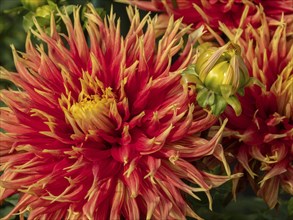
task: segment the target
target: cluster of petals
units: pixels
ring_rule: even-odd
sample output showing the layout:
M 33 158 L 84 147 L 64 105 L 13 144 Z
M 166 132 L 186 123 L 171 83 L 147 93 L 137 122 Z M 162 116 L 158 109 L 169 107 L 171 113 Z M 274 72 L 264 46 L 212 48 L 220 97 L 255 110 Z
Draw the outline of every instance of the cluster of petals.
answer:
M 231 109 L 226 111 L 226 116 L 229 120 L 228 126 L 231 135 L 235 137 L 239 141 L 233 142 L 227 151 L 232 151 L 239 163 L 236 168 L 236 171 L 247 171 L 249 181 L 258 195 L 264 199 L 270 208 L 276 207 L 278 200 L 278 194 L 281 188 L 286 192 L 293 195 L 293 88 L 293 77 L 292 73 L 293 69 L 293 42 L 287 28 L 289 24 L 285 23 L 283 15 L 272 32 L 270 28 L 269 22 L 264 12 L 262 6 L 258 8 L 261 20 L 261 24 L 257 29 L 249 25 L 244 29 L 229 29 L 222 23 L 220 27 L 221 29 L 231 41 L 236 42 L 243 48 L 243 56 L 250 74 L 261 82 L 263 86 L 262 88 L 254 86 L 246 90 L 246 95 L 239 97 L 243 110 L 241 117 L 236 117 Z M 236 187 L 239 183 L 239 179 L 234 181 Z
M 215 38 L 220 45 L 224 45 L 223 34 L 231 41 L 240 45 L 242 49 L 242 54 L 250 74 L 263 84 L 263 89 L 254 86 L 246 91 L 244 97 L 239 97 L 243 110 L 242 116 L 237 117 L 229 107 L 225 115 L 229 120 L 227 134 L 229 138 L 227 150 L 239 163 L 234 171 L 241 172 L 247 172 L 249 181 L 257 194 L 263 198 L 271 208 L 276 206 L 280 187 L 288 193 L 293 195 L 293 169 L 292 165 L 293 155 L 293 124 L 292 120 L 293 104 L 293 85 L 292 66 L 293 48 L 292 44 L 293 24 L 293 6 L 291 0 L 272 1 L 268 0 L 229 0 L 225 1 L 213 0 L 194 0 L 190 1 L 184 0 L 151 0 L 147 1 L 135 0 L 124 0 L 127 2 L 143 9 L 158 12 L 162 12 L 161 19 L 167 21 L 168 17 L 172 15 L 176 18 L 182 18 L 184 23 L 196 27 L 204 24 L 208 31 L 207 37 L 203 36 L 204 40 Z M 234 181 L 234 194 L 239 183 L 239 179 Z M 223 139 L 225 145 L 227 140 Z
M 31 31 L 42 43 L 36 46 L 31 42 L 29 33 L 26 44 L 26 53 L 21 53 L 12 48 L 17 72 L 10 72 L 1 67 L 1 76 L 17 85 L 19 90 L 1 90 L 1 99 L 7 106 L 1 108 L 1 127 L 6 133 L 0 133 L 1 166 L 0 189 L 0 201 L 14 194 L 19 194 L 19 201 L 13 209 L 4 219 L 8 219 L 14 214 L 28 214 L 28 219 L 181 219 L 189 216 L 200 219 L 186 201 L 188 196 L 198 199 L 197 192 L 205 192 L 211 204 L 210 189 L 232 178 L 219 141 L 224 128 L 224 123 L 212 139 L 201 138 L 201 133 L 213 125 L 218 119 L 195 104 L 195 96 L 181 80 L 181 73 L 195 58 L 193 47 L 194 42 L 202 33 L 198 31 L 185 43 L 182 37 L 190 30 L 186 28 L 180 29 L 181 21 L 170 19 L 165 34 L 157 38 L 157 17 L 152 18 L 148 15 L 141 20 L 137 10 L 128 7 L 128 14 L 131 21 L 130 29 L 124 38 L 120 33 L 120 23 L 112 12 L 106 19 L 102 20 L 91 4 L 85 14 L 87 35 L 84 34 L 80 21 L 78 8 L 73 9 L 74 22 L 65 14 L 58 12 L 67 29 L 67 34 L 58 34 L 53 15 L 51 19 L 50 36 L 35 22 L 37 31 Z M 203 171 L 196 166 L 198 160 L 208 155 L 213 156 L 222 162 L 228 176 L 220 176 Z
M 195 28 L 200 26 L 203 24 L 208 26 L 214 30 L 218 31 L 220 21 L 225 24 L 229 28 L 234 28 L 240 25 L 244 26 L 249 23 L 254 25 L 258 24 L 260 14 L 257 9 L 257 6 L 262 5 L 270 23 L 272 24 L 278 22 L 283 12 L 286 22 L 293 24 L 293 4 L 291 0 L 280 0 L 276 1 L 266 0 L 147 0 L 149 1 L 141 0 L 119 0 L 120 2 L 124 2 L 135 5 L 140 8 L 145 10 L 159 12 L 164 12 L 161 16 L 162 20 L 168 21 L 168 16 L 172 15 L 176 18 L 180 18 L 182 17 L 185 24 L 192 24 Z M 243 12 L 247 13 L 243 24 L 241 22 L 241 16 Z

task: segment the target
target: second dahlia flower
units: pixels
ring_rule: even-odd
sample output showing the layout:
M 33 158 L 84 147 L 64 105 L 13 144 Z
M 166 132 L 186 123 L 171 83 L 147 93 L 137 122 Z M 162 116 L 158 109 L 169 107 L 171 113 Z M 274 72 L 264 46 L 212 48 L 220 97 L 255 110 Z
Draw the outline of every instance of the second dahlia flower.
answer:
M 221 184 L 231 178 L 227 176 L 218 176 L 201 170 L 192 164 L 205 156 L 212 155 L 223 162 L 228 174 L 230 170 L 225 162 L 219 141 L 224 124 L 210 141 L 200 137 L 200 133 L 215 123 L 216 118 L 195 104 L 195 97 L 185 84 L 181 84 L 181 72 L 194 61 L 193 42 L 199 35 L 184 44 L 183 36 L 189 29 L 180 29 L 181 21 L 170 19 L 166 33 L 157 42 L 156 35 L 157 19 L 147 16 L 140 20 L 139 11 L 128 8 L 131 25 L 126 37 L 120 36 L 119 21 L 115 24 L 115 16 L 112 12 L 103 22 L 93 7 L 89 4 L 86 27 L 90 45 L 88 45 L 79 20 L 79 9 L 74 10 L 74 24 L 68 16 L 58 12 L 67 28 L 67 34 L 57 33 L 53 15 L 51 19 L 50 36 L 36 23 L 37 31 L 32 33 L 44 43 L 34 47 L 28 35 L 25 54 L 13 51 L 17 74 L 1 68 L 1 76 L 15 83 L 20 89 L 16 91 L 10 90 L 1 90 L 1 98 L 8 107 L 1 108 L 1 126 L 6 132 L 1 134 L 0 150 L 1 154 L 0 200 L 19 193 L 19 200 L 15 207 L 4 219 L 16 213 L 28 213 L 29 219 L 181 219 L 189 216 L 200 219 L 185 200 L 187 195 L 197 199 L 196 192 L 205 192 L 211 202 L 210 189 Z
M 270 208 L 275 207 L 278 201 L 278 194 L 281 189 L 289 194 L 293 195 L 293 119 L 292 115 L 293 111 L 293 77 L 292 73 L 293 69 L 293 46 L 287 31 L 287 24 L 282 16 L 275 31 L 270 31 L 268 21 L 262 7 L 258 7 L 261 18 L 261 26 L 256 29 L 249 25 L 245 30 L 239 29 L 230 30 L 223 24 L 221 24 L 221 29 L 228 37 L 231 41 L 236 42 L 243 48 L 243 56 L 250 75 L 260 80 L 265 88 L 261 88 L 252 87 L 247 90 L 244 97 L 239 97 L 243 110 L 242 116 L 238 117 L 231 110 L 226 111 L 226 115 L 229 120 L 228 127 L 232 135 L 238 139 L 227 150 L 233 152 L 239 163 L 237 166 L 237 172 L 242 171 L 246 171 L 251 184 L 259 196 L 265 200 Z M 238 184 L 238 180 L 234 181 L 236 187 Z
M 120 2 L 126 2 L 137 6 L 142 9 L 150 11 L 161 12 L 165 13 L 162 20 L 166 20 L 166 15 L 170 16 L 172 15 L 176 18 L 183 18 L 183 22 L 188 25 L 191 24 L 198 28 L 201 24 L 206 24 L 214 30 L 218 31 L 219 25 L 219 21 L 223 23 L 230 28 L 234 28 L 240 25 L 244 28 L 246 24 L 258 24 L 259 20 L 259 16 L 257 8 L 260 4 L 264 9 L 265 13 L 272 24 L 279 20 L 283 12 L 286 22 L 293 25 L 293 5 L 292 0 L 279 0 L 275 1 L 269 0 L 146 0 L 116 0 Z M 242 11 L 245 13 L 245 19 L 241 20 Z

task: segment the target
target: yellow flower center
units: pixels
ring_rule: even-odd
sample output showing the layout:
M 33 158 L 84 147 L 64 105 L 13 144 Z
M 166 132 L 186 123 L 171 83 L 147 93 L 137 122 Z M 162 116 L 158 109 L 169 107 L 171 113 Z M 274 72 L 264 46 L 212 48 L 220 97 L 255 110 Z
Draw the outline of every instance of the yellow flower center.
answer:
M 110 97 L 106 94 L 101 97 L 98 95 L 93 95 L 83 98 L 80 102 L 75 103 L 71 106 L 69 111 L 77 124 L 81 130 L 85 133 L 87 133 L 92 130 L 102 130 L 106 132 L 110 132 L 113 130 L 114 126 L 110 119 L 109 113 L 110 111 L 111 105 L 113 105 L 115 101 L 113 97 Z

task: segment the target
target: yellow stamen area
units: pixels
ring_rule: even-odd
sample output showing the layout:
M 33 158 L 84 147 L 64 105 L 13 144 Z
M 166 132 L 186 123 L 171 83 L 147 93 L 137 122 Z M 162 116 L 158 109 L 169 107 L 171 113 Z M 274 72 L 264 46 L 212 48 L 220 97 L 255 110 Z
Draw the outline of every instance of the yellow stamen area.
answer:
M 83 137 L 86 138 L 91 134 L 96 133 L 96 131 L 102 131 L 106 133 L 111 133 L 115 127 L 121 125 L 121 119 L 117 107 L 116 96 L 112 91 L 112 87 L 105 87 L 103 83 L 96 77 L 87 72 L 83 72 L 83 76 L 79 79 L 81 88 L 77 93 L 79 93 L 78 97 L 74 97 L 74 95 L 69 91 L 65 85 L 66 93 L 62 94 L 59 100 L 59 104 L 64 113 L 67 123 L 72 127 L 74 134 L 70 137 L 74 139 Z M 63 76 L 67 75 L 65 69 L 62 74 Z
M 94 95 L 94 96 L 86 98 L 80 102 L 78 102 L 72 105 L 70 109 L 70 111 L 72 114 L 72 115 L 79 125 L 82 125 L 82 126 L 79 127 L 83 127 L 83 119 L 84 120 L 85 120 L 89 117 L 96 114 L 96 113 L 100 114 L 103 113 L 103 110 L 107 110 L 108 100 L 106 99 L 100 99 L 100 97 L 96 95 Z
M 78 127 L 83 133 L 88 134 L 90 130 L 102 130 L 105 132 L 109 132 L 115 128 L 109 117 L 110 110 L 111 106 L 116 105 L 115 100 L 112 95 L 111 89 L 109 87 L 102 96 L 97 95 L 89 95 L 82 97 L 80 101 L 75 103 L 70 106 L 69 111 L 66 111 L 66 116 L 68 121 L 76 131 Z

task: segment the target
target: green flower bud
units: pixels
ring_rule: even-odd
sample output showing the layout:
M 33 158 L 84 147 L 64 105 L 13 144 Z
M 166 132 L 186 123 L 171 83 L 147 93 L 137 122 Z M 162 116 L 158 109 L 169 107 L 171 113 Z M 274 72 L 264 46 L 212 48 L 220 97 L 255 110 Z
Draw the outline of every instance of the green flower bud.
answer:
M 46 4 L 47 2 L 47 0 L 21 0 L 22 5 L 27 9 L 33 11 L 34 11 L 39 7 Z
M 51 14 L 51 13 L 53 9 L 52 7 L 48 5 L 43 5 L 45 6 L 38 7 L 36 10 L 35 16 L 37 17 L 50 18 Z
M 203 80 L 204 84 L 207 88 L 212 90 L 217 93 L 221 93 L 221 85 L 224 83 L 225 79 L 229 73 L 230 72 L 232 71 L 230 66 L 228 62 L 226 60 L 215 65 L 213 69 L 210 70 L 210 71 Z
M 244 95 L 244 88 L 253 81 L 249 76 L 248 71 L 240 54 L 241 52 L 240 48 L 237 44 L 230 43 L 218 48 L 209 43 L 204 43 L 198 47 L 198 57 L 195 64 L 188 68 L 183 73 L 183 78 L 189 83 L 194 83 L 196 86 L 198 103 L 203 107 L 209 107 L 213 114 L 218 115 L 224 111 L 227 105 L 230 105 L 235 111 L 236 115 L 240 115 L 242 110 L 240 103 L 237 98 L 237 94 Z M 188 80 L 192 79 L 192 81 Z

